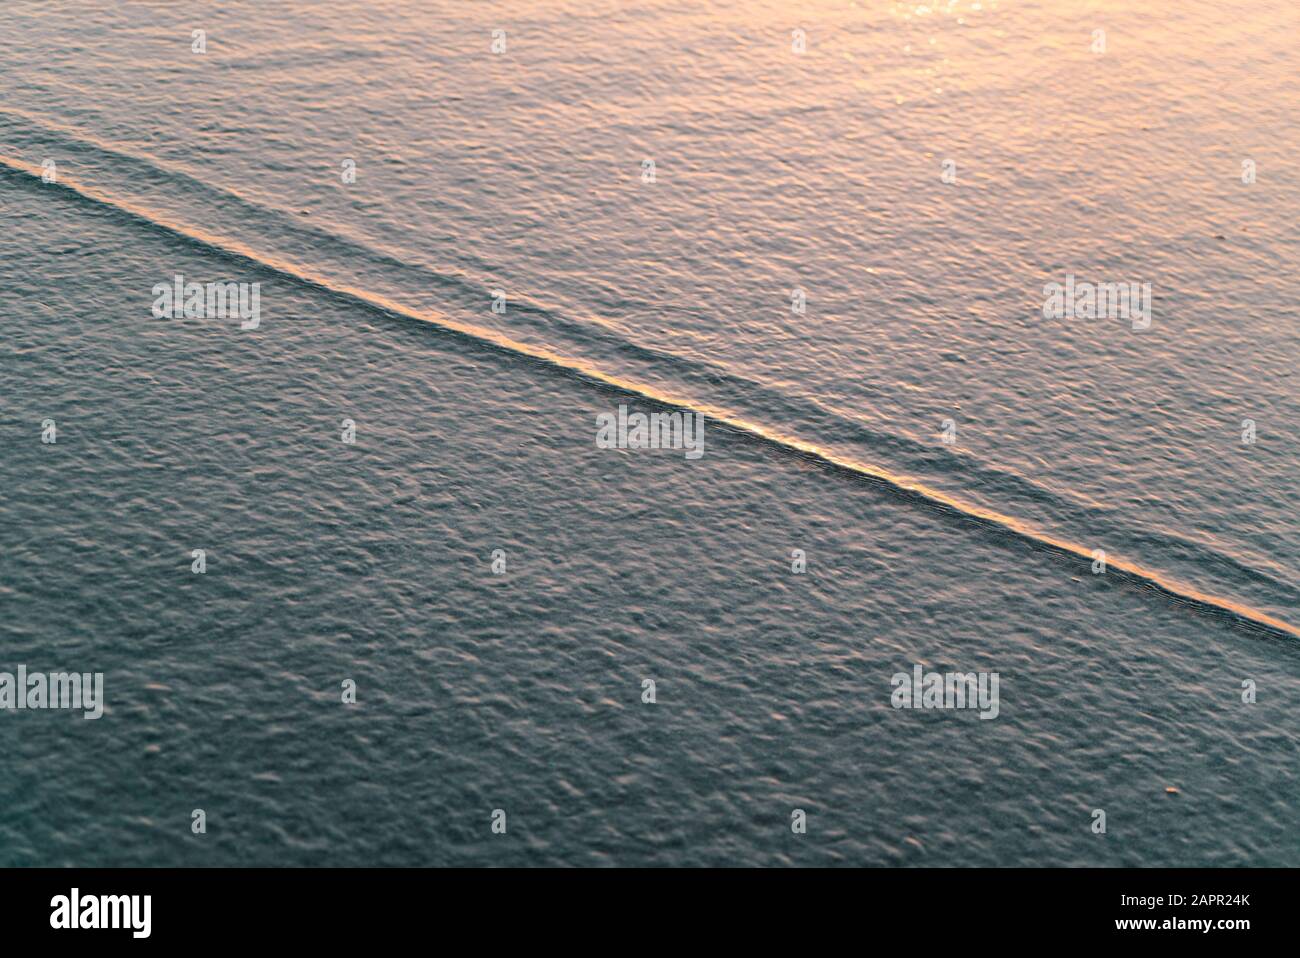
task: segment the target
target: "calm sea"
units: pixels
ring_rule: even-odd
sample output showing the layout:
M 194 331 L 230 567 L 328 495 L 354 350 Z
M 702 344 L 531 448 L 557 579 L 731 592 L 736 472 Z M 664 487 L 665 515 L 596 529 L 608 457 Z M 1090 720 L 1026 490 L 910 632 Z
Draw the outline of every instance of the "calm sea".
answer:
M 0 670 L 103 672 L 104 716 L 49 709 L 0 713 L 0 865 L 1300 865 L 1300 523 L 1298 5 L 1187 1 L 723 2 L 8 2 L 0 14 Z M 705 453 L 596 446 L 597 415 L 703 411 Z M 922 671 L 998 674 L 998 711 L 894 708 L 892 676 Z M 186 282 L 259 284 L 256 327 L 229 316 L 157 317 L 151 307 L 178 274 Z M 1110 309 L 1044 312 L 1051 284 L 1133 290 Z

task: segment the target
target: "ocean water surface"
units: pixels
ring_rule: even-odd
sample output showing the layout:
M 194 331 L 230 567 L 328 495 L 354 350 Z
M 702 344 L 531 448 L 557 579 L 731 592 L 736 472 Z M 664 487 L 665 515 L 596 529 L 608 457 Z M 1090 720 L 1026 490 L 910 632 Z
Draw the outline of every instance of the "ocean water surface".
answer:
M 50 710 L 0 714 L 0 865 L 1300 865 L 1300 530 L 1299 526 L 1300 186 L 1296 83 L 1300 8 L 1286 2 L 1145 4 L 1019 0 L 939 3 L 603 2 L 15 3 L 0 11 L 0 669 L 103 671 L 103 718 Z M 706 452 L 596 448 L 596 416 L 618 409 L 704 411 Z M 892 675 L 924 670 L 999 673 L 999 715 L 892 708 Z M 1151 284 L 1150 327 L 1121 318 L 1045 318 L 1044 285 L 1068 279 Z M 260 283 L 260 320 L 154 317 L 155 285 L 186 281 Z

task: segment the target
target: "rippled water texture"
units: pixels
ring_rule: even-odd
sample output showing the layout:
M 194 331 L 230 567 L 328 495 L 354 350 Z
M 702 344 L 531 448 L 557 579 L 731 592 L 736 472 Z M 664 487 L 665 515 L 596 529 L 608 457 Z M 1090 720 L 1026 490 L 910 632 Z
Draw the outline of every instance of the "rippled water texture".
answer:
M 1300 865 L 1295 798 L 1300 770 L 1300 534 L 1297 527 L 1300 208 L 1296 85 L 1300 7 L 1287 3 L 955 2 L 949 5 L 788 3 L 18 3 L 0 10 L 0 669 L 103 671 L 107 706 L 98 722 L 57 710 L 0 713 L 0 865 L 115 865 Z M 596 415 L 620 406 L 705 412 L 706 454 L 595 447 Z M 914 667 L 1000 674 L 1000 714 L 892 709 L 891 677 Z M 1150 328 L 1119 318 L 1045 318 L 1044 285 L 1067 278 L 1151 284 Z M 186 280 L 261 283 L 261 322 L 153 317 L 154 285 Z

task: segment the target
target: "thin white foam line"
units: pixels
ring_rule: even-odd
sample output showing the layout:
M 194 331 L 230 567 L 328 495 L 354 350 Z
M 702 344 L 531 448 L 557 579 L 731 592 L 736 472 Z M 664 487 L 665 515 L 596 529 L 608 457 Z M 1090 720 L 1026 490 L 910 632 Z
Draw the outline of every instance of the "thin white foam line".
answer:
M 729 427 L 851 473 L 876 480 L 940 506 L 1017 535 L 1032 542 L 1092 562 L 1092 552 L 1088 547 L 1048 534 L 1027 522 L 965 501 L 906 476 L 837 453 L 743 417 L 721 407 L 684 398 L 614 376 L 586 362 L 517 341 L 494 330 L 461 322 L 434 311 L 413 309 L 385 296 L 335 281 L 299 264 L 258 252 L 234 239 L 213 235 L 190 224 L 163 221 L 147 209 L 61 175 L 57 186 L 122 212 L 189 241 L 196 242 L 340 296 L 351 298 L 381 311 L 434 325 L 472 340 L 564 370 L 616 390 L 676 408 L 698 412 Z M 1178 599 L 1196 603 L 1299 639 L 1300 628 L 1236 600 L 1208 593 L 1132 561 L 1108 554 L 1106 565 Z M 0 153 L 0 164 L 39 179 L 40 168 Z

